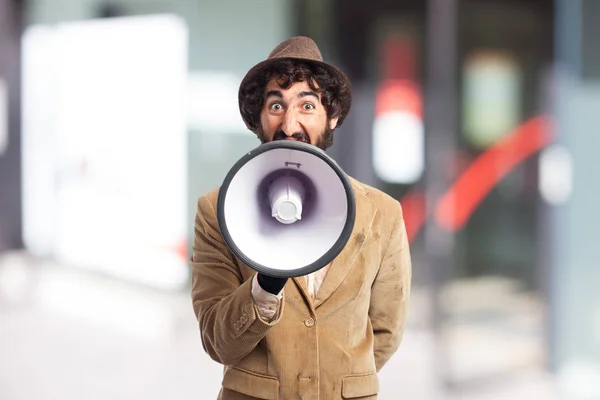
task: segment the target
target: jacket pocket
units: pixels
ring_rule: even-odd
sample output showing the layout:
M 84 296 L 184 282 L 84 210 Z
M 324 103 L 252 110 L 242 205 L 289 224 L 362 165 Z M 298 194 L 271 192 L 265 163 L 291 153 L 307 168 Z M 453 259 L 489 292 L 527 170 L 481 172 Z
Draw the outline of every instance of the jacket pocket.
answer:
M 346 376 L 342 378 L 342 398 L 347 399 L 359 398 L 377 395 L 379 391 L 379 380 L 376 373 L 369 373 L 369 374 Z
M 260 399 L 269 400 L 278 400 L 279 386 L 279 380 L 275 377 L 263 375 L 233 367 L 228 367 L 223 377 L 222 386 L 227 389 Z

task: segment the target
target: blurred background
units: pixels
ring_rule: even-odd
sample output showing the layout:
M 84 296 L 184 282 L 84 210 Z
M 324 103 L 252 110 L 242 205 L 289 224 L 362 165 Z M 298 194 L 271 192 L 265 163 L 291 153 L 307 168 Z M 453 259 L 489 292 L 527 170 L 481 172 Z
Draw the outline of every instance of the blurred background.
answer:
M 318 43 L 325 59 L 345 69 L 353 83 L 353 108 L 329 153 L 347 173 L 392 195 L 403 204 L 413 257 L 413 290 L 406 336 L 400 349 L 381 373 L 381 399 L 600 399 L 600 213 L 600 44 L 600 0 L 313 0 L 0 0 L 0 399 L 216 399 L 223 369 L 203 352 L 191 303 L 188 265 L 197 197 L 220 185 L 226 173 L 243 154 L 260 143 L 245 129 L 237 108 L 237 88 L 246 71 L 267 56 L 273 47 L 292 35 L 309 35 Z

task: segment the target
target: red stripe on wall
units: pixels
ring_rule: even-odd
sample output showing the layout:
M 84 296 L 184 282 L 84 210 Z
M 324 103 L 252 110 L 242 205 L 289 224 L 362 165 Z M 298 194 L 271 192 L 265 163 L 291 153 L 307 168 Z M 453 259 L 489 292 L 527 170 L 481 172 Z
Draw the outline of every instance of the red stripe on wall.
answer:
M 551 143 L 550 120 L 543 116 L 534 118 L 519 126 L 512 132 L 479 156 L 474 161 L 458 178 L 454 184 L 437 203 L 435 211 L 436 221 L 444 228 L 450 230 L 459 230 L 465 225 L 471 215 L 489 192 L 510 172 L 527 158 Z

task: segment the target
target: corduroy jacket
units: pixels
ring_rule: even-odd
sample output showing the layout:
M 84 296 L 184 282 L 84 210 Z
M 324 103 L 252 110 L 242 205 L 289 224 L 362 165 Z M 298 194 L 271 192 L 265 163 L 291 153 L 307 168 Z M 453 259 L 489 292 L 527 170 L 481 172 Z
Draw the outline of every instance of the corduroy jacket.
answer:
M 381 191 L 351 179 L 356 199 L 356 219 L 354 229 L 346 246 L 334 260 L 314 301 L 310 299 L 304 277 L 289 279 L 284 288 L 281 306 L 274 320 L 268 324 L 260 318 L 251 295 L 252 278 L 256 272 L 236 258 L 227 247 L 219 230 L 216 213 L 218 189 L 199 197 L 195 222 L 195 238 L 191 261 L 193 309 L 198 321 L 203 348 L 211 358 L 224 366 L 222 387 L 218 395 L 218 400 L 247 400 L 251 399 L 296 400 L 377 399 L 379 388 L 378 373 L 398 348 L 402 340 L 411 286 L 411 258 L 400 203 Z

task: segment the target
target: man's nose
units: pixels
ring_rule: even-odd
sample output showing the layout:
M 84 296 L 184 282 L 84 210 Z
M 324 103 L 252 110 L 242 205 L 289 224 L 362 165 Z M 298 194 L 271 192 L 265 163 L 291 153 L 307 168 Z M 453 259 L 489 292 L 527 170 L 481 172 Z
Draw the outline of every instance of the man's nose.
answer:
M 281 129 L 285 132 L 287 136 L 290 136 L 297 132 L 301 132 L 301 128 L 295 111 L 291 109 L 288 109 L 285 114 Z

